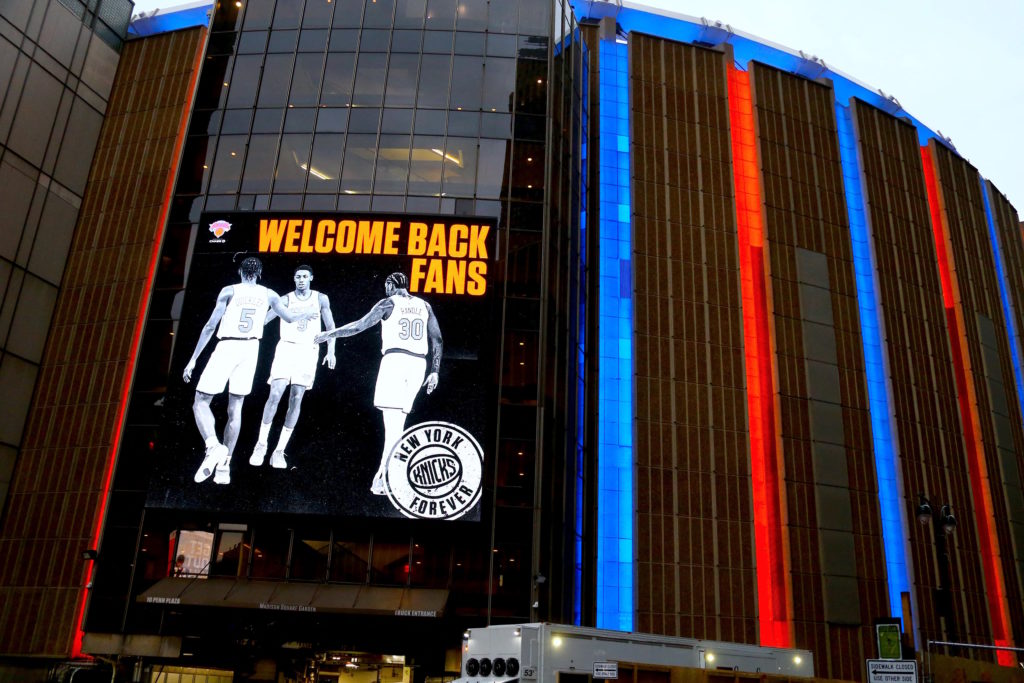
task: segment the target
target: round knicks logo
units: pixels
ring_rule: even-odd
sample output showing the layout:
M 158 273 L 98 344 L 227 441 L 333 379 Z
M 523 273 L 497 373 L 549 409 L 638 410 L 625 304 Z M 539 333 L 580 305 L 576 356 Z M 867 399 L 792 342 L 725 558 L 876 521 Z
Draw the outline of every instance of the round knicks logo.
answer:
M 434 421 L 422 423 L 409 428 L 389 454 L 385 472 L 387 496 L 395 507 L 407 517 L 425 519 L 458 519 L 473 507 L 481 496 L 482 482 L 483 451 L 473 436 L 463 428 L 447 422 Z

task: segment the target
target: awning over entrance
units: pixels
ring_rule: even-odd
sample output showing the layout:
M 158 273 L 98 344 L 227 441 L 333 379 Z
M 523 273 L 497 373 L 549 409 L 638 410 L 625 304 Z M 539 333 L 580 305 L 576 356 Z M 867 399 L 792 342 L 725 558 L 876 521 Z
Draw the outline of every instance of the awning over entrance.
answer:
M 185 578 L 173 577 L 160 580 L 137 597 L 138 602 L 150 604 L 239 608 L 291 612 L 331 613 L 418 617 L 442 617 L 449 593 L 447 589 L 413 588 L 257 581 L 224 577 L 202 578 Z

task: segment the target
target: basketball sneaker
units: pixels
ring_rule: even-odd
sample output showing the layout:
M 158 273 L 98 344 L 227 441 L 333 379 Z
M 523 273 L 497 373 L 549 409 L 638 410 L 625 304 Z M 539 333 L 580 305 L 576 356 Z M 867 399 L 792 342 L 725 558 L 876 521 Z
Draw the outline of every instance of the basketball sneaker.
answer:
M 276 450 L 271 454 L 270 463 L 271 467 L 278 469 L 286 469 L 287 464 L 284 451 L 280 450 Z
M 215 484 L 223 485 L 230 484 L 230 460 L 226 458 L 216 466 L 213 479 Z
M 198 483 L 202 482 L 209 478 L 213 474 L 219 463 L 227 458 L 228 452 L 226 446 L 219 444 L 207 449 L 205 457 L 194 476 L 194 481 Z
M 386 495 L 386 490 L 384 482 L 383 477 L 379 475 L 376 475 L 373 480 L 371 487 L 371 493 L 375 495 Z
M 257 467 L 262 465 L 266 454 L 267 444 L 257 443 L 249 459 L 249 464 Z

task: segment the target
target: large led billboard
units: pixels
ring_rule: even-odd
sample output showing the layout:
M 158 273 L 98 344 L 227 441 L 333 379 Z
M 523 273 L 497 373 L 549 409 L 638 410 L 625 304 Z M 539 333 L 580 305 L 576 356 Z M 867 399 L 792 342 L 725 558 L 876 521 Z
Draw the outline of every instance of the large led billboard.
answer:
M 149 491 L 148 506 L 226 512 L 275 512 L 426 519 L 478 519 L 484 467 L 494 444 L 499 333 L 495 227 L 492 219 L 443 216 L 239 212 L 203 214 L 194 247 L 174 347 L 155 477 Z

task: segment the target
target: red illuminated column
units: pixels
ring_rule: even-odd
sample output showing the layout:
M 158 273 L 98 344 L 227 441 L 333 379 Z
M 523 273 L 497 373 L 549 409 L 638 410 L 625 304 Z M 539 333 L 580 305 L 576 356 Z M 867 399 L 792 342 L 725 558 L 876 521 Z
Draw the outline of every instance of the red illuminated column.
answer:
M 774 354 L 769 317 L 767 279 L 764 250 L 764 233 L 753 109 L 749 74 L 730 65 L 728 69 L 728 91 L 739 252 L 751 463 L 755 546 L 761 645 L 787 648 L 791 644 L 790 615 L 791 594 L 782 511 L 781 466 L 777 439 L 776 396 Z
M 942 193 L 936 178 L 937 171 L 931 151 L 925 146 L 921 150 L 931 220 L 936 250 L 951 349 L 953 357 L 959 408 L 964 431 L 970 483 L 975 507 L 974 514 L 985 579 L 994 643 L 999 646 L 1010 646 L 1008 607 L 1006 603 L 1004 580 L 995 525 L 995 514 L 981 434 L 980 422 L 973 376 L 967 371 L 970 366 L 963 308 L 956 271 L 951 267 L 953 253 L 944 211 Z M 999 651 L 997 655 L 1000 665 L 1014 666 L 1014 657 L 1009 651 Z

